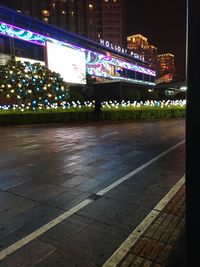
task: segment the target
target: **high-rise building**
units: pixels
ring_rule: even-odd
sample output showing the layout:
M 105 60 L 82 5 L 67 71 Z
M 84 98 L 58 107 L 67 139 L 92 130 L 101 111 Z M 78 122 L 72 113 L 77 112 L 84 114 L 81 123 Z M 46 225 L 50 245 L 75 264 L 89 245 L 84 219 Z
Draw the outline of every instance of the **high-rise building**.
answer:
M 132 35 L 127 37 L 127 48 L 134 52 L 139 54 L 143 56 L 145 61 L 149 63 L 149 67 L 153 67 L 156 71 L 157 75 L 156 75 L 159 80 L 166 82 L 170 82 L 173 78 L 175 74 L 174 55 L 170 53 L 158 54 L 157 49 L 158 48 L 153 45 L 149 45 L 148 43 L 148 39 L 142 35 L 140 34 L 135 34 L 137 35 Z
M 143 56 L 145 61 L 149 62 L 149 65 L 155 68 L 156 67 L 157 57 L 157 49 L 155 46 L 151 45 L 148 44 L 148 39 L 142 35 L 140 34 L 135 34 L 137 35 L 132 35 L 127 37 L 127 48 L 134 52 L 139 54 Z
M 142 51 L 148 47 L 148 43 L 147 38 L 143 36 L 140 34 L 135 34 L 137 35 L 132 35 L 127 37 L 127 46 L 128 48 L 133 50 Z
M 150 66 L 152 66 L 156 68 L 157 68 L 157 47 L 156 47 L 153 45 L 148 45 L 148 46 L 145 50 L 145 55 L 146 61 L 148 61 Z
M 160 77 L 164 76 L 165 75 L 170 75 L 173 79 L 173 77 L 175 73 L 174 56 L 173 54 L 169 53 L 165 53 L 163 54 L 159 54 L 157 57 L 157 61 L 158 67 L 157 72 L 158 70 L 157 76 Z
M 0 4 L 16 10 L 25 14 L 52 24 L 72 32 L 83 36 L 98 42 L 102 39 L 109 41 L 111 43 L 126 47 L 126 7 L 125 0 L 14 0 L 2 0 Z

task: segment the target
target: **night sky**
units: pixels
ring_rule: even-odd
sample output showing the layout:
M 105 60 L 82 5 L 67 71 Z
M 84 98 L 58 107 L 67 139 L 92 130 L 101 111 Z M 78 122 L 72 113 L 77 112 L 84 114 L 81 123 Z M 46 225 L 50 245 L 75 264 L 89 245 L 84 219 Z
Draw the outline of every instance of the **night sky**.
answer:
M 165 53 L 171 53 L 175 55 L 175 66 L 177 74 L 179 79 L 183 80 L 185 76 L 185 41 L 186 29 L 185 0 L 170 0 L 166 1 L 162 0 L 127 0 L 128 14 L 128 35 L 135 34 L 139 33 L 143 35 L 148 38 L 148 43 L 154 45 L 158 48 L 158 54 Z

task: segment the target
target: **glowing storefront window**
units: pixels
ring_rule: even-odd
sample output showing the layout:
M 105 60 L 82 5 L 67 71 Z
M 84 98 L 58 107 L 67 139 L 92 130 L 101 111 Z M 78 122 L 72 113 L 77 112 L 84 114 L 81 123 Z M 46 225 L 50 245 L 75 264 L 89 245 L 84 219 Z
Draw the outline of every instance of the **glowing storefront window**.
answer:
M 21 57 L 15 57 L 15 60 L 18 61 L 24 62 L 28 62 L 32 64 L 37 63 L 39 63 L 44 66 L 46 64 L 44 63 L 46 62 L 37 60 Z

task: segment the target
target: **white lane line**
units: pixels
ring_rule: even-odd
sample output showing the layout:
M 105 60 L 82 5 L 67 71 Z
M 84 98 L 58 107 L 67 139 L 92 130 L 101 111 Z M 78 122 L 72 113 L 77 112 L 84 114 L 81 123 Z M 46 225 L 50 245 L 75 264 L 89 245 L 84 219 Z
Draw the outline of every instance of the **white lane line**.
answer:
M 48 223 L 44 225 L 35 231 L 16 242 L 11 245 L 5 249 L 1 251 L 0 252 L 0 260 L 4 259 L 4 258 L 17 250 L 31 241 L 35 239 L 56 225 L 69 217 L 81 209 L 86 206 L 90 203 L 94 201 L 95 200 L 87 199 L 86 199 L 71 209 L 57 217 Z
M 149 165 L 156 161 L 162 157 L 185 142 L 185 140 L 182 141 L 173 146 L 167 150 L 163 152 L 149 161 L 145 163 L 133 171 L 123 177 L 119 179 L 118 180 L 97 193 L 96 194 L 101 196 L 102 195 L 103 195 L 117 186 L 131 177 Z
M 159 214 L 162 210 L 173 197 L 176 193 L 181 187 L 184 184 L 185 180 L 185 176 L 183 176 L 161 200 L 152 210 L 144 219 L 132 232 L 128 237 L 121 245 L 113 254 L 102 266 L 103 267 L 116 267 L 133 246 L 138 240 L 145 231 L 155 219 Z
M 0 252 L 0 260 L 4 259 L 7 256 L 11 254 L 20 248 L 38 237 L 47 231 L 72 215 L 90 203 L 94 201 L 95 200 L 90 199 L 86 199 L 74 207 L 41 227 L 35 231 L 16 242 L 11 245 Z M 142 165 L 138 168 L 122 178 L 96 193 L 98 195 L 103 195 L 131 177 L 135 174 L 160 158 L 171 151 L 185 142 L 185 140 L 183 140 L 157 156 L 153 158 L 153 159 Z

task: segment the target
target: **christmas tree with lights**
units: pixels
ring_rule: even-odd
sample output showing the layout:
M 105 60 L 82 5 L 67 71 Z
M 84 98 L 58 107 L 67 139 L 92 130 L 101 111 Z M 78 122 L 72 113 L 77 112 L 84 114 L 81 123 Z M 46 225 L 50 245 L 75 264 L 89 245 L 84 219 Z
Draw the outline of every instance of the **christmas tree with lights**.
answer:
M 69 99 L 69 85 L 65 82 L 63 80 L 59 73 L 54 72 L 43 66 L 39 63 L 32 64 L 28 62 L 24 62 L 11 60 L 5 65 L 0 66 L 0 94 L 5 94 L 7 99 L 12 99 L 13 103 L 28 106 L 33 109 L 50 107 L 53 104 L 60 106 Z

